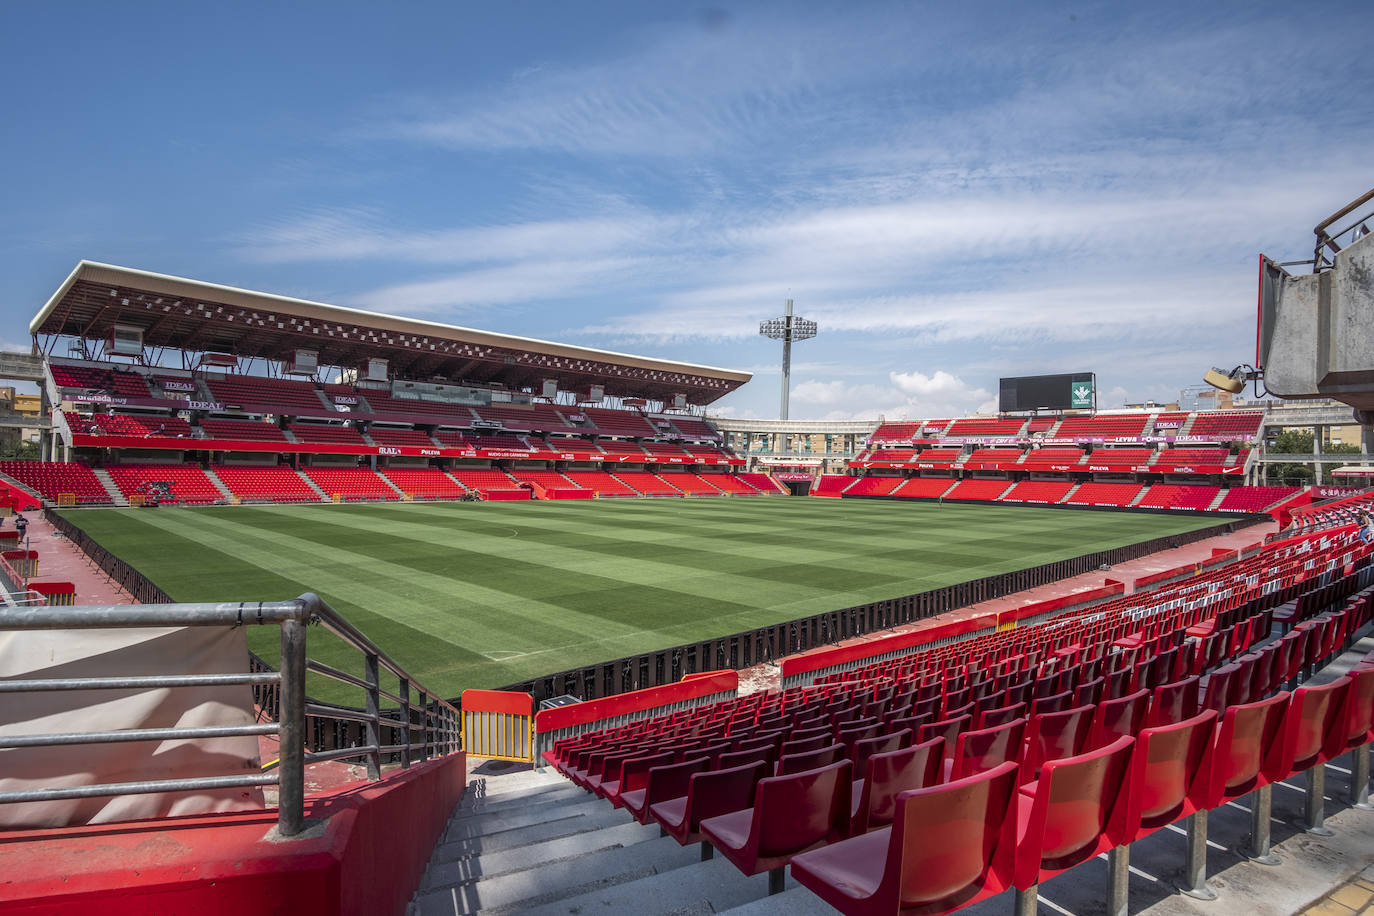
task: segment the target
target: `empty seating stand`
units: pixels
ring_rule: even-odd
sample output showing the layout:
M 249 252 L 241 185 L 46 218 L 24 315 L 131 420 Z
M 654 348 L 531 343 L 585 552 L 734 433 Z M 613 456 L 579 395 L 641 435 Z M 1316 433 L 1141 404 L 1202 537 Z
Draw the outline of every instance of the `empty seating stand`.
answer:
M 945 499 L 986 500 L 994 500 L 1010 487 L 1010 480 L 983 480 L 970 478 L 961 481 L 945 494 Z
M 287 441 L 285 434 L 274 423 L 246 420 L 215 418 L 205 418 L 200 421 L 200 428 L 212 439 L 233 439 L 259 441 Z
M 578 486 L 595 491 L 599 497 L 633 497 L 641 495 L 637 491 L 623 483 L 607 472 L 601 471 L 574 471 L 570 470 L 563 472 L 563 476 Z
M 889 495 L 897 486 L 903 482 L 903 478 L 899 477 L 873 476 L 865 476 L 856 480 L 851 486 L 844 490 L 844 496 L 866 496 Z
M 232 408 L 236 407 L 251 412 L 278 415 L 292 415 L 299 411 L 318 414 L 328 410 L 313 383 L 253 376 L 207 375 L 204 380 L 215 400 Z
M 1255 439 L 1258 435 L 1263 418 L 1263 411 L 1253 410 L 1251 411 L 1232 411 L 1198 412 L 1188 433 L 1195 435 L 1225 436 L 1235 441 L 1247 441 Z
M 1075 505 L 1128 506 L 1141 490 L 1141 485 L 1133 483 L 1124 484 L 1112 483 L 1089 482 L 1083 484 L 1063 501 L 1067 504 Z
M 735 495 L 761 495 L 760 489 L 754 485 L 744 480 L 742 476 L 723 472 L 702 472 L 698 476 L 719 492 Z
M 1028 481 L 1018 482 L 1005 494 L 1001 497 L 1001 501 L 1031 503 L 1056 503 L 1063 499 L 1074 486 L 1072 481 Z
M 953 478 L 947 477 L 914 477 L 904 481 L 889 494 L 896 497 L 936 499 L 942 496 L 955 482 Z
M 841 475 L 833 475 L 823 474 L 816 481 L 814 485 L 810 488 L 809 495 L 821 497 L 839 497 L 847 488 L 855 483 L 858 478 Z
M 1278 502 L 1302 491 L 1300 487 L 1266 486 L 1242 486 L 1230 488 L 1216 508 L 1220 511 L 1249 512 L 1261 512 Z
M 436 448 L 436 443 L 428 434 L 420 430 L 381 426 L 374 426 L 368 429 L 367 434 L 370 439 L 379 446 L 422 448 L 431 449 Z
M 200 503 L 211 503 L 224 499 L 224 495 L 199 466 L 191 464 L 167 465 L 124 464 L 107 466 L 106 470 L 115 484 L 124 496 L 145 495 L 150 492 L 150 484 L 169 484 L 172 501 L 191 504 Z
M 944 435 L 952 437 L 991 437 L 1014 436 L 1019 434 L 1026 422 L 1025 418 L 985 418 L 974 417 L 956 419 Z
M 281 466 L 226 465 L 212 465 L 211 470 L 239 500 L 293 502 L 318 502 L 322 497 L 306 483 L 293 468 Z
M 68 497 L 76 504 L 110 503 L 113 499 L 87 464 L 75 462 L 0 461 L 0 471 L 38 492 L 46 499 L 60 503 Z
M 365 446 L 366 443 L 362 436 L 355 428 L 345 425 L 298 423 L 289 427 L 290 432 L 301 442 L 309 442 L 356 446 Z
M 617 470 L 614 475 L 620 480 L 644 496 L 681 496 L 681 492 L 656 474 L 642 471 L 629 471 Z
M 528 489 L 512 478 L 504 471 L 496 469 L 453 468 L 450 475 L 468 488 L 485 496 L 497 492 L 522 491 L 528 493 Z
M 1055 438 L 1099 438 L 1110 439 L 1114 437 L 1136 437 L 1141 435 L 1150 419 L 1148 415 L 1135 414 L 1133 415 L 1120 415 L 1072 416 L 1064 418 L 1055 433 Z
M 439 469 L 433 468 L 388 468 L 378 469 L 395 486 L 413 499 L 460 499 L 467 493 L 466 488 Z
M 1205 510 L 1216 498 L 1221 489 L 1214 486 L 1202 486 L 1157 484 L 1151 486 L 1138 505 L 1142 507 L 1190 510 Z
M 374 471 L 363 468 L 310 467 L 302 470 L 327 496 L 344 501 L 367 500 L 399 500 L 401 495 Z
M 742 482 L 757 489 L 761 493 L 767 494 L 774 493 L 785 494 L 787 489 L 771 476 L 763 473 L 740 473 L 735 476 Z
M 720 495 L 721 491 L 712 485 L 711 481 L 691 472 L 661 471 L 660 475 L 662 479 L 681 492 L 688 495 L 708 495 L 713 496 Z

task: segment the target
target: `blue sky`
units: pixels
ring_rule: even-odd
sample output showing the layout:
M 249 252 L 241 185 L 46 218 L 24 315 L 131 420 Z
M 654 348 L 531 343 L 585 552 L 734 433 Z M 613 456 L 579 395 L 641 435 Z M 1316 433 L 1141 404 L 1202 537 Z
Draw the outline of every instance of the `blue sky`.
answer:
M 789 295 L 822 335 L 794 349 L 792 417 L 946 416 L 989 406 L 1001 375 L 1096 370 L 1102 408 L 1145 398 L 1172 399 L 1212 364 L 1230 366 L 1252 357 L 1256 256 L 1310 257 L 1313 224 L 1374 184 L 1374 7 L 1368 3 L 1296 4 L 932 3 L 876 4 L 426 3 L 12 4 L 0 35 L 4 141 L 0 148 L 0 342 L 25 348 L 28 319 L 81 258 L 458 324 L 754 371 L 756 380 L 718 404 L 724 415 L 776 417 L 780 347 L 756 334 Z

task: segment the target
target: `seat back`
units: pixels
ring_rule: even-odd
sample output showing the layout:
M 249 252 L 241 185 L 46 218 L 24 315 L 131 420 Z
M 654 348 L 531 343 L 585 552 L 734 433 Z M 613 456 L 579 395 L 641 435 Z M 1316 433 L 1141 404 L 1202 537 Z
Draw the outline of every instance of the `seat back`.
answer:
M 837 731 L 835 741 L 845 747 L 847 756 L 852 757 L 852 748 L 857 741 L 877 736 L 883 728 L 882 723 L 874 722 L 858 726 L 844 728 Z
M 1215 710 L 1221 714 L 1233 700 L 1232 694 L 1239 675 L 1241 671 L 1241 663 L 1233 662 L 1217 668 L 1209 675 L 1202 707 Z
M 1345 746 L 1352 749 L 1374 740 L 1374 667 L 1357 667 L 1347 675 L 1351 680 L 1351 686 L 1347 695 L 1345 722 Z
M 1286 776 L 1283 743 L 1283 722 L 1290 700 L 1290 693 L 1281 691 L 1272 697 L 1249 704 L 1237 704 L 1228 708 L 1222 718 L 1215 747 L 1212 784 L 1207 807 L 1212 808 Z
M 899 793 L 883 884 L 896 880 L 899 908 L 903 911 L 944 912 L 1010 887 L 1015 850 L 1015 829 L 1017 821 L 1016 765 L 1008 761 L 980 774 L 945 784 Z
M 859 740 L 854 743 L 849 756 L 853 764 L 856 777 L 863 778 L 867 771 L 867 762 L 872 755 L 899 750 L 910 745 L 914 736 L 910 729 L 903 729 L 886 734 Z
M 1037 696 L 1031 703 L 1031 717 L 1045 713 L 1059 712 L 1073 707 L 1073 691 L 1064 691 L 1058 693 L 1042 696 Z
M 1023 702 L 1013 704 L 980 711 L 976 724 L 979 729 L 992 728 L 1018 719 L 1027 718 L 1027 704 Z
M 771 773 L 776 756 L 773 747 L 760 747 L 753 749 L 720 753 L 715 759 L 715 769 L 725 770 L 735 768 L 756 762 L 760 762 L 766 765 L 767 769 Z
M 654 767 L 672 764 L 675 754 L 671 749 L 656 753 L 630 758 L 622 762 L 620 771 L 618 792 L 622 794 L 628 791 L 635 791 L 646 786 L 648 771 Z
M 710 765 L 709 759 L 704 756 L 695 756 L 676 764 L 665 764 L 652 767 L 647 771 L 644 787 L 645 798 L 636 818 L 642 823 L 647 823 L 649 805 L 670 799 L 680 798 L 689 794 L 691 776 L 707 771 Z
M 1196 676 L 1190 676 L 1177 681 L 1161 684 L 1154 688 L 1146 724 L 1150 727 L 1183 721 L 1196 715 L 1199 710 L 1198 701 L 1198 686 L 1200 678 Z
M 790 755 L 812 751 L 828 746 L 832 743 L 827 730 L 821 733 L 802 738 L 796 738 L 783 742 L 779 750 L 780 757 L 786 757 Z
M 902 791 L 933 785 L 940 781 L 945 740 L 938 736 L 926 741 L 895 751 L 870 755 L 864 779 L 862 804 L 855 819 L 856 832 L 890 823 L 895 813 L 895 797 Z
M 1299 688 L 1292 696 L 1286 716 L 1284 758 L 1289 761 L 1290 773 L 1296 773 L 1325 762 L 1345 750 L 1345 724 L 1341 717 L 1346 711 L 1346 701 L 1351 682 L 1349 677 L 1343 676 L 1328 684 Z
M 973 717 L 968 713 L 955 718 L 927 724 L 921 726 L 917 734 L 918 743 L 925 742 L 934 737 L 942 737 L 945 742 L 945 750 L 947 754 L 952 753 L 954 743 L 959 733 L 970 726 Z
M 1045 761 L 1073 757 L 1081 753 L 1087 741 L 1095 708 L 1091 706 L 1083 706 L 1059 712 L 1048 713 L 1031 718 L 1027 734 L 1026 750 L 1022 757 L 1022 768 L 1023 783 L 1035 779 Z
M 1150 695 L 1148 690 L 1142 689 L 1127 696 L 1103 701 L 1097 705 L 1093 718 L 1088 747 L 1104 747 L 1120 737 L 1136 735 L 1144 725 L 1149 706 Z
M 1022 746 L 1027 720 L 1023 718 L 1001 725 L 962 733 L 957 737 L 949 780 L 956 780 L 986 772 L 1008 761 L 1018 759 Z
M 846 748 L 841 744 L 835 743 L 822 748 L 803 752 L 780 758 L 778 764 L 778 775 L 787 775 L 828 766 L 844 758 Z
M 1016 887 L 1027 888 L 1043 879 L 1081 863 L 1123 840 L 1130 808 L 1125 781 L 1134 743 L 1134 738 L 1124 737 L 1105 747 L 1080 755 L 1046 762 L 1036 783 L 1030 809 L 1017 853 Z
M 1218 717 L 1217 711 L 1208 709 L 1183 722 L 1167 724 L 1141 730 L 1136 739 L 1131 773 L 1132 785 L 1130 796 L 1135 807 L 1129 817 L 1128 838 L 1133 841 L 1192 813 L 1205 804 L 1211 775 L 1212 751 Z
M 852 765 L 847 759 L 821 767 L 760 780 L 754 806 L 753 832 L 758 835 L 758 856 L 771 857 L 788 855 L 819 843 L 836 841 L 848 835 L 851 805 Z

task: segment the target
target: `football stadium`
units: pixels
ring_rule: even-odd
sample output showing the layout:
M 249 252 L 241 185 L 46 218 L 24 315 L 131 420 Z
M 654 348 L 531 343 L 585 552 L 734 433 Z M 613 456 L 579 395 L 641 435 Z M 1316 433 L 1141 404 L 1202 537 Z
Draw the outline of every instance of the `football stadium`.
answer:
M 1320 486 L 1269 482 L 1280 406 L 1095 408 L 1093 375 L 1004 378 L 997 414 L 850 424 L 713 419 L 710 406 L 751 374 L 428 322 L 83 260 L 31 319 L 32 353 L 4 353 L 3 372 L 38 383 L 44 408 L 38 459 L 0 462 L 5 504 L 31 523 L 2 529 L 8 697 L 24 699 L 3 731 L 1 909 L 34 913 L 240 911 L 266 899 L 295 912 L 1032 913 L 1192 912 L 1183 901 L 1277 895 L 1283 906 L 1350 891 L 1370 849 L 1369 750 L 1374 734 L 1374 500 L 1366 466 L 1308 455 Z M 1335 314 L 1369 313 L 1369 238 L 1326 237 L 1331 256 L 1310 276 L 1261 261 L 1260 366 L 1215 374 L 1228 396 L 1262 373 L 1272 391 L 1312 399 L 1307 422 L 1337 424 L 1369 418 L 1357 362 L 1327 364 L 1306 392 L 1294 317 L 1315 279 Z M 148 836 L 172 845 L 149 858 Z

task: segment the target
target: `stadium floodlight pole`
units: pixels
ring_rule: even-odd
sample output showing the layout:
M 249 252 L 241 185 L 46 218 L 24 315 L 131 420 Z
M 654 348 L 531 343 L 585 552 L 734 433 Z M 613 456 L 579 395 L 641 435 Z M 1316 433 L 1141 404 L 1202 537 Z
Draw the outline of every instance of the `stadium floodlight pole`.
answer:
M 789 298 L 786 302 L 785 316 L 760 322 L 760 334 L 771 339 L 783 341 L 782 378 L 780 419 L 788 420 L 791 355 L 791 346 L 793 342 L 817 337 L 818 327 L 817 322 L 793 316 L 793 300 Z

